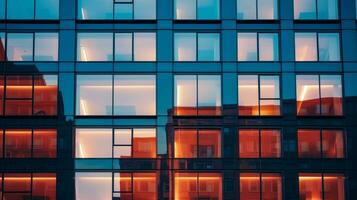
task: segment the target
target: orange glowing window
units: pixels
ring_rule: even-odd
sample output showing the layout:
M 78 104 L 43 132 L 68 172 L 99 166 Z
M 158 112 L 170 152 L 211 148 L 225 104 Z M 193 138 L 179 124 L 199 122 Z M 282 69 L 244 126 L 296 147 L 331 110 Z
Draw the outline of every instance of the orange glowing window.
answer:
M 2 76 L 0 76 L 0 116 L 3 115 L 3 111 L 4 97 L 4 77 Z
M 4 148 L 3 145 L 4 147 L 3 143 L 3 139 L 4 131 L 0 129 L 0 158 L 3 158 L 3 152 L 4 154 L 3 149 Z
M 306 157 L 311 158 L 317 158 L 321 157 L 321 140 L 320 130 L 311 130 L 301 129 L 299 130 L 298 131 L 298 153 L 300 158 Z
M 58 91 L 57 84 L 57 76 L 55 75 L 42 75 L 38 76 L 34 76 L 34 106 L 33 111 L 34 109 L 34 115 L 56 115 L 57 113 L 57 89 Z
M 44 158 L 56 158 L 57 154 L 57 131 L 54 129 L 42 129 L 44 130 L 35 129 L 33 132 L 33 157 Z
M 222 200 L 222 179 L 221 174 L 217 173 L 174 173 L 174 200 L 180 200 L 184 199 L 186 200 L 207 199 L 211 199 Z
M 32 179 L 32 199 L 37 199 L 56 200 L 56 174 L 52 173 L 34 173 Z
M 321 199 L 330 200 L 330 199 L 337 200 L 345 200 L 344 183 L 344 176 L 340 174 L 329 174 L 309 173 L 299 173 L 299 200 Z
M 238 109 L 239 115 L 248 116 L 276 116 L 280 115 L 280 91 L 279 76 L 257 75 L 238 75 Z
M 272 199 L 277 200 L 282 200 L 282 182 L 281 175 L 276 173 L 240 173 L 240 200 L 268 200 Z
M 26 158 L 31 157 L 31 153 L 32 143 L 31 145 L 32 137 L 32 130 L 28 129 L 20 130 L 22 129 L 14 130 L 16 129 L 12 130 L 8 129 L 10 130 L 5 130 L 5 157 L 12 158 Z
M 218 130 L 211 130 L 205 129 L 207 130 L 183 129 L 175 130 L 174 153 L 174 158 L 198 158 L 196 157 L 205 158 L 217 158 L 221 157 L 221 132 Z
M 239 157 L 242 158 L 277 158 L 281 157 L 281 136 L 279 130 L 269 129 L 261 129 L 263 130 L 255 129 L 240 129 L 239 132 Z
M 328 158 L 343 158 L 344 156 L 344 138 L 343 131 L 339 130 L 322 130 L 322 149 L 323 157 Z

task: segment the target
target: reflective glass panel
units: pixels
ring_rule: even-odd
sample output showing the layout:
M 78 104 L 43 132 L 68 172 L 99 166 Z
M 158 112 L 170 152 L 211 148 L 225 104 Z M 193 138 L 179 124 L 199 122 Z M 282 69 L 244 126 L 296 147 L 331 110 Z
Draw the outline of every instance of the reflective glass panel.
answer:
M 295 33 L 295 61 L 317 61 L 317 42 L 316 33 Z
M 175 110 L 175 114 L 178 115 L 196 115 L 197 113 L 197 77 L 194 75 L 176 75 L 175 77 L 174 98 Z
M 319 42 L 319 61 L 339 61 L 340 59 L 340 55 L 339 38 L 339 34 L 337 33 L 319 33 L 318 44 Z
M 258 88 L 258 76 L 254 75 L 239 75 L 238 78 L 238 103 L 239 115 L 259 115 L 259 106 L 258 99 L 259 101 Z
M 300 200 L 304 200 L 317 199 L 322 200 L 322 178 L 321 174 L 307 173 L 300 173 L 299 176 L 299 198 Z
M 270 20 L 273 19 L 278 19 L 278 0 L 258 0 L 258 19 Z
M 135 0 L 134 3 L 134 19 L 145 19 L 143 20 L 152 19 L 156 19 L 156 0 Z
M 75 175 L 75 187 L 76 199 L 95 200 L 105 200 L 112 199 L 112 173 L 110 172 L 76 172 Z
M 0 61 L 4 61 L 6 60 L 6 56 L 5 52 L 6 42 L 5 33 L 0 33 Z
M 56 200 L 56 174 L 52 173 L 35 173 L 33 174 L 32 183 L 32 199 L 41 199 L 52 200 Z
M 257 17 L 256 11 L 257 13 L 256 6 L 256 1 L 254 0 L 237 0 L 237 19 L 242 20 L 256 19 Z
M 132 190 L 132 174 L 130 173 L 115 173 L 114 176 L 114 192 L 131 192 Z
M 136 158 L 156 158 L 156 130 L 154 129 L 134 129 L 133 136 L 133 157 Z
M 196 173 L 176 173 L 178 172 L 174 173 L 174 199 L 177 200 L 184 200 L 182 199 L 188 200 L 195 199 L 199 199 L 198 192 L 198 174 Z
M 260 115 L 272 116 L 279 115 L 280 115 L 280 99 L 279 101 L 280 93 L 279 80 L 279 76 L 260 76 Z
M 261 155 L 259 155 L 263 158 L 277 158 L 281 157 L 281 138 L 280 131 L 278 130 L 261 130 L 260 133 L 260 149 Z
M 220 5 L 219 7 L 220 0 L 197 0 L 197 18 L 203 20 L 210 19 L 210 20 L 214 19 L 218 19 L 220 18 L 220 14 L 219 9 L 220 11 Z
M 238 61 L 257 61 L 257 33 L 238 33 Z
M 175 0 L 175 19 L 196 19 L 196 0 Z
M 196 33 L 175 33 L 174 38 L 174 45 L 175 49 L 174 50 L 175 57 L 175 61 L 195 61 L 196 59 L 196 48 L 197 50 L 196 43 Z
M 111 33 L 78 33 L 77 36 L 77 61 L 112 61 L 113 59 L 113 34 Z
M 137 61 L 156 61 L 156 34 L 154 33 L 134 33 L 134 60 Z
M 316 0 L 294 0 L 294 19 L 299 19 L 303 20 L 310 19 L 316 19 Z M 327 0 L 323 0 L 321 1 L 325 1 Z M 319 1 L 321 0 L 317 0 Z
M 240 200 L 260 200 L 260 177 L 259 173 L 240 173 Z
M 114 4 L 114 19 L 133 19 L 133 4 L 131 3 L 123 4 L 125 3 L 118 3 Z
M 112 157 L 112 153 L 113 137 L 112 129 L 76 129 L 76 136 L 75 140 L 76 146 L 76 158 L 110 158 Z
M 7 36 L 7 57 L 9 61 L 32 61 L 33 59 L 33 34 L 31 33 L 8 33 Z
M 322 130 L 322 149 L 323 157 L 326 158 L 343 158 L 344 156 L 344 138 L 343 131 L 337 130 Z
M 239 130 L 239 157 L 242 158 L 259 158 L 259 131 L 258 129 L 252 130 L 254 129 L 249 130 L 245 130 L 241 129 L 243 130 Z
M 219 130 L 199 130 L 198 133 L 198 156 L 201 158 L 217 158 L 221 157 L 221 135 Z
M 279 51 L 278 34 L 276 33 L 260 33 L 259 36 L 259 61 L 278 61 L 279 59 Z
M 339 75 L 321 75 L 320 77 L 321 103 L 321 114 L 323 115 L 327 115 L 340 116 L 343 114 L 342 101 L 342 89 L 341 76 Z
M 98 20 L 113 19 L 113 0 L 78 0 L 78 5 L 77 18 L 79 19 L 86 20 L 90 19 L 91 20 Z
M 5 130 L 5 157 L 10 158 L 27 158 L 31 157 L 32 139 L 32 131 L 28 129 L 21 130 L 21 129 L 12 130 L 8 129 L 9 130 Z
M 35 50 L 34 57 L 35 61 L 58 61 L 58 33 L 35 33 Z
M 157 176 L 156 173 L 133 173 L 133 199 L 148 200 L 157 200 L 158 198 L 157 190 L 158 186 Z
M 320 130 L 317 130 L 299 129 L 298 132 L 298 154 L 300 158 L 320 158 L 321 156 L 321 140 L 320 142 L 321 137 Z
M 338 0 L 317 0 L 318 14 L 318 19 L 326 19 L 330 20 L 337 19 L 339 18 L 338 13 Z
M 5 7 L 6 3 L 6 0 L 0 0 L 0 19 L 5 19 L 5 11 L 6 5 Z M 1 185 L 1 180 L 0 183 Z M 1 195 L 1 191 L 0 193 Z
M 26 19 L 34 19 L 34 0 L 7 0 L 7 19 L 19 20 Z
M 221 83 L 220 76 L 216 75 L 202 75 L 198 76 L 198 115 L 220 115 L 221 113 Z
M 115 61 L 132 61 L 133 57 L 132 59 L 133 48 L 132 33 L 116 33 L 115 36 Z
M 34 109 L 34 115 L 57 115 L 57 100 L 58 82 L 57 78 L 58 79 L 57 75 L 40 75 L 34 77 L 34 105 L 33 111 Z
M 175 130 L 174 155 L 175 158 L 196 158 L 197 156 L 197 131 L 193 129 L 181 129 L 179 130 Z
M 300 115 L 319 115 L 320 113 L 320 98 L 319 83 L 319 79 L 318 75 L 298 75 L 296 76 L 297 92 L 296 96 L 297 102 L 297 114 Z
M 59 0 L 36 0 L 36 12 L 35 10 L 36 15 L 36 19 L 47 19 L 45 20 L 52 19 L 58 19 L 59 17 Z
M 220 59 L 220 35 L 217 33 L 212 33 L 214 34 L 208 33 L 199 33 L 198 36 L 198 61 L 219 61 Z
M 57 130 L 53 129 L 35 129 L 33 132 L 33 157 L 40 158 L 56 158 L 57 154 Z

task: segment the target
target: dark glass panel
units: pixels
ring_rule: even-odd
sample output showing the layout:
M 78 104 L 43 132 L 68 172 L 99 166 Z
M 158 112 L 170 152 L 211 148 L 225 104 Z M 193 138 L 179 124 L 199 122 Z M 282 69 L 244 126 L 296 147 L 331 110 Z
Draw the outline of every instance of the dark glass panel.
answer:
M 7 18 L 10 19 L 16 20 L 29 19 L 34 19 L 34 0 L 7 0 Z
M 301 129 L 299 130 L 298 131 L 298 154 L 300 158 L 317 158 L 321 157 L 321 143 L 320 141 L 321 137 L 320 130 L 313 130 Z
M 4 76 L 0 76 L 0 116 L 3 115 L 4 110 L 3 106 L 4 104 Z
M 33 131 L 33 157 L 42 158 L 56 158 L 57 154 L 57 131 L 54 129 L 38 129 Z
M 56 174 L 52 173 L 35 173 L 34 175 L 33 173 L 32 186 L 32 199 L 35 200 L 56 200 Z
M 47 20 L 52 19 L 50 20 L 58 19 L 59 17 L 59 1 L 61 0 L 36 0 L 36 19 L 45 19 Z
M 3 150 L 4 144 L 3 146 L 4 139 L 3 141 L 4 131 L 0 129 L 0 158 L 3 158 L 3 152 L 4 154 Z M 1 191 L 1 180 L 0 182 L 0 193 Z M 1 172 L 0 174 L 0 180 L 1 178 Z
M 0 33 L 0 61 L 5 61 L 6 59 L 5 49 L 6 45 L 5 44 L 6 42 L 5 33 Z M 1 6 L 1 1 L 3 0 L 0 0 L 0 8 Z M 1 14 L 1 9 L 0 11 L 0 16 Z M 1 19 L 1 15 L 0 17 Z
M 32 144 L 31 145 L 32 139 L 32 132 L 33 131 L 24 129 L 25 130 L 18 129 L 14 130 L 5 130 L 5 157 L 12 158 L 28 158 L 31 156 L 31 152 Z
M 239 157 L 242 158 L 259 158 L 259 130 L 255 130 L 251 129 L 253 130 L 239 130 Z

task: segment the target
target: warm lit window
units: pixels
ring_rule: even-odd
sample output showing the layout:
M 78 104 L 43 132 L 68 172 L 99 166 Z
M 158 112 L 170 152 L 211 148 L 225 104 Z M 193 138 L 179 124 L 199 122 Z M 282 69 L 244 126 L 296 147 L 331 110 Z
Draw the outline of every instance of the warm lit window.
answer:
M 39 20 L 58 20 L 59 16 L 59 0 L 28 0 L 24 1 L 22 0 L 0 0 L 0 8 L 5 8 L 7 5 L 7 19 L 12 20 L 34 20 L 32 19 Z M 5 10 L 0 10 L 0 19 L 5 19 Z M 7 2 L 5 7 L 5 1 Z
M 240 20 L 274 20 L 278 19 L 278 0 L 237 0 L 237 19 Z
M 344 138 L 343 131 L 339 130 L 333 130 L 325 129 L 321 130 L 317 129 L 298 129 L 298 154 L 300 158 L 344 158 Z
M 186 200 L 207 199 L 222 200 L 222 175 L 219 173 L 181 173 L 176 172 L 174 175 L 174 200 Z
M 175 57 L 175 61 L 220 61 L 220 33 L 175 33 L 174 35 Z
M 175 107 L 174 112 L 175 115 L 221 115 L 221 83 L 220 76 L 216 75 L 176 75 L 174 82 L 174 103 Z
M 282 178 L 280 174 L 276 173 L 240 173 L 240 200 L 266 200 L 271 199 L 278 200 L 282 200 Z
M 156 19 L 156 0 L 78 0 L 78 12 L 77 19 L 86 20 L 113 20 L 111 19 L 120 20 L 152 20 Z
M 78 33 L 77 36 L 77 61 L 112 61 L 113 59 L 113 34 L 111 33 Z
M 7 33 L 7 59 L 10 61 L 58 61 L 58 33 Z
M 237 40 L 238 44 L 237 45 L 238 53 L 237 57 L 238 61 L 279 61 L 279 50 L 278 33 L 237 33 Z
M 220 0 L 175 0 L 174 5 L 175 19 L 182 20 L 215 20 L 220 19 Z
M 0 101 L 5 101 L 5 108 L 0 110 L 0 111 L 5 110 L 5 115 L 10 116 L 52 116 L 57 115 L 57 89 L 58 91 L 57 76 L 55 75 L 24 75 L 18 76 L 14 75 L 10 75 L 5 77 L 0 77 L 0 97 Z M 3 84 L 5 80 L 5 84 L 6 94 L 4 94 L 4 88 Z M 2 115 L 1 111 L 0 115 Z
M 76 158 L 156 158 L 156 130 L 148 128 L 120 129 L 84 129 L 76 129 Z
M 103 199 L 120 199 L 129 200 L 133 199 L 148 200 L 157 200 L 158 198 L 157 188 L 158 182 L 157 174 L 149 171 L 150 172 L 131 173 L 133 172 L 118 172 L 114 173 L 108 172 L 77 172 L 75 175 L 76 195 L 76 199 L 94 200 Z
M 174 157 L 177 158 L 217 158 L 221 157 L 221 134 L 220 130 L 214 130 L 202 129 L 198 130 L 194 129 L 175 129 L 174 144 Z
M 127 116 L 152 116 L 156 114 L 156 77 L 153 75 L 114 75 L 114 84 L 113 84 L 113 75 L 77 75 L 77 93 L 76 114 L 85 116 L 88 115 L 112 115 L 113 112 L 114 115 Z
M 275 116 L 280 115 L 280 95 L 279 76 L 269 75 L 238 75 L 238 105 L 239 115 L 248 116 Z
M 0 185 L 3 179 L 3 187 L 0 186 L 0 194 L 3 194 L 3 199 L 6 200 L 31 199 L 37 199 L 56 200 L 56 174 L 52 173 L 7 173 L 1 174 L 0 172 Z
M 239 129 L 239 157 L 242 158 L 277 158 L 281 157 L 281 136 L 279 130 L 269 129 L 261 129 L 263 130 L 255 129 Z
M 5 51 L 6 45 L 6 34 L 2 32 L 0 32 L 0 62 L 2 61 L 6 61 L 6 55 Z M 1 4 L 0 6 L 1 8 Z
M 297 92 L 296 96 L 297 100 L 297 114 L 301 116 L 314 115 L 337 116 L 341 116 L 343 111 L 342 110 L 342 90 L 341 75 L 296 75 Z
M 339 18 L 338 5 L 338 0 L 294 0 L 294 19 L 299 20 L 335 20 Z
M 56 158 L 57 154 L 57 131 L 54 129 L 33 129 L 35 130 L 27 129 L 8 129 L 4 130 L 0 130 L 1 136 L 4 134 L 4 137 L 0 139 L 0 147 L 4 146 L 4 156 L 1 151 L 0 157 L 11 158 L 31 158 L 29 157 L 38 158 Z
M 326 200 L 345 200 L 344 181 L 344 175 L 340 174 L 331 174 L 309 173 L 299 173 L 299 200 L 309 200 L 313 199 Z
M 339 33 L 295 33 L 295 61 L 340 61 L 340 48 Z

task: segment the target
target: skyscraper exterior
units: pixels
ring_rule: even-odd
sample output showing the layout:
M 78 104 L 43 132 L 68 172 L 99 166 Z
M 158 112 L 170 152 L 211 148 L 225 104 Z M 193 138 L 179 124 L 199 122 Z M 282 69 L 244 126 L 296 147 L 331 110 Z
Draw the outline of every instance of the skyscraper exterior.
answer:
M 353 200 L 357 199 L 357 6 L 356 0 L 25 0 L 0 0 L 0 200 L 244 200 Z

